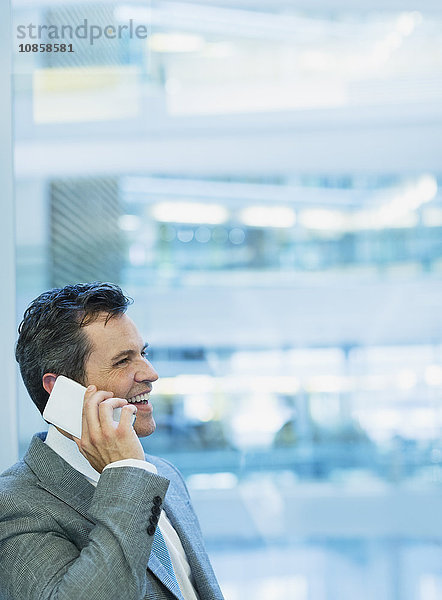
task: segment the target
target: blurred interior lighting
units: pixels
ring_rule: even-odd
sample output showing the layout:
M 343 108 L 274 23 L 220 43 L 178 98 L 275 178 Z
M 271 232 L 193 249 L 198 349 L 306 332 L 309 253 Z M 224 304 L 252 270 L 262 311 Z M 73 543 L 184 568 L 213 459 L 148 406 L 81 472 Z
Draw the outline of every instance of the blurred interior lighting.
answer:
M 211 474 L 199 473 L 193 474 L 186 478 L 186 482 L 191 489 L 196 490 L 196 489 L 201 490 L 208 489 L 206 490 L 221 489 L 234 489 L 238 484 L 238 478 L 234 473 L 221 472 L 217 473 L 209 473 Z
M 97 66 L 35 68 L 32 75 L 33 115 L 35 123 L 63 123 L 117 120 L 134 117 L 139 114 L 140 106 L 140 98 L 138 82 L 139 72 L 139 67 L 135 65 L 101 65 Z
M 182 230 L 178 230 L 177 235 L 177 237 L 180 242 L 187 243 L 191 241 L 194 237 L 194 232 L 191 230 L 184 229 Z
M 295 224 L 296 220 L 295 211 L 289 207 L 250 206 L 244 209 L 240 213 L 240 219 L 246 226 L 254 227 L 290 228 Z
M 212 394 L 216 391 L 222 391 L 229 394 L 242 393 L 250 393 L 274 395 L 274 394 L 289 395 L 296 394 L 300 388 L 300 382 L 298 378 L 293 376 L 264 376 L 260 375 L 248 376 L 243 376 L 215 377 L 207 375 L 180 375 L 175 377 L 165 377 L 160 379 L 155 386 L 156 392 L 167 395 L 185 395 L 194 396 L 208 394 Z
M 232 43 L 223 41 L 224 42 L 215 42 L 206 44 L 204 48 L 204 56 L 211 58 L 219 59 L 231 57 L 235 54 L 235 48 Z
M 162 222 L 211 224 L 215 225 L 224 223 L 228 218 L 228 212 L 222 205 L 185 202 L 162 202 L 152 206 L 152 215 L 158 221 Z
M 310 410 L 311 416 L 314 422 L 319 425 L 326 428 L 337 427 L 341 419 L 341 406 L 339 397 L 337 394 L 325 395 L 317 396 L 313 396 L 310 401 Z
M 416 385 L 417 381 L 417 375 L 413 370 L 405 369 L 400 371 L 397 375 L 396 380 L 398 388 L 404 391 L 412 390 Z
M 390 383 L 389 379 L 387 375 L 369 374 L 370 375 L 361 376 L 356 378 L 356 383 L 355 385 L 356 389 L 372 391 L 380 391 L 388 389 Z
M 118 221 L 120 229 L 124 231 L 135 231 L 139 229 L 141 222 L 139 217 L 135 215 L 125 214 L 127 215 L 121 215 Z
M 397 20 L 396 29 L 402 36 L 406 36 L 410 35 L 419 24 L 422 23 L 423 18 L 421 13 L 417 11 L 407 12 L 401 14 Z
M 392 54 L 402 46 L 405 38 L 412 34 L 416 26 L 422 22 L 422 16 L 420 12 L 415 11 L 402 13 L 397 20 L 394 30 L 387 34 L 385 38 L 375 44 L 373 54 L 374 63 L 378 65 L 386 63 L 391 58 Z
M 422 216 L 422 221 L 425 226 L 430 227 L 442 227 L 442 208 L 431 207 L 424 210 Z
M 126 23 L 132 19 L 133 21 L 137 21 L 136 25 L 146 24 L 150 23 L 151 19 L 151 9 L 149 5 L 145 6 L 135 5 L 129 5 L 124 4 L 117 6 L 114 10 L 114 17 L 117 22 L 122 22 Z
M 298 220 L 301 225 L 308 229 L 331 231 L 341 231 L 345 230 L 347 221 L 346 216 L 340 211 L 324 209 L 308 209 L 300 212 Z
M 418 221 L 417 215 L 408 212 L 404 215 L 398 215 L 393 211 L 386 210 L 384 206 L 380 209 L 374 210 L 364 210 L 356 212 L 349 221 L 348 229 L 355 231 L 372 230 L 394 227 L 392 228 L 411 227 L 416 225 Z
M 386 38 L 384 43 L 387 48 L 391 50 L 395 50 L 399 48 L 402 44 L 403 40 L 403 38 L 399 33 L 394 31 L 389 34 Z
M 255 6 L 251 11 L 231 4 L 235 8 L 228 8 L 220 5 L 229 3 L 217 3 L 221 6 L 215 6 L 213 1 L 208 2 L 194 3 L 162 0 L 152 4 L 152 24 L 162 29 L 171 28 L 181 31 L 201 31 L 222 36 L 225 36 L 227 31 L 231 37 L 245 37 L 253 39 L 292 39 L 297 32 L 299 37 L 301 32 L 305 35 L 314 35 L 321 31 L 322 21 L 303 17 L 276 11 L 260 10 Z
M 168 95 L 180 93 L 182 87 L 181 83 L 178 79 L 169 77 L 165 82 L 164 86 L 165 90 Z
M 261 392 L 261 393 L 255 396 L 250 396 L 248 401 L 247 408 L 244 406 L 237 409 L 233 415 L 231 425 L 235 443 L 239 446 L 244 447 L 263 446 L 271 444 L 274 438 L 275 433 L 283 426 L 289 415 L 279 407 L 272 396 Z
M 399 411 L 392 409 L 384 408 L 386 409 L 380 409 L 376 411 L 371 411 L 370 418 L 371 423 L 370 424 L 373 429 L 376 430 L 388 429 L 392 431 L 399 429 L 401 422 L 404 418 Z
M 310 50 L 303 52 L 300 56 L 300 60 L 304 69 L 316 70 L 323 71 L 329 69 L 336 68 L 337 59 L 329 53 L 324 50 Z
M 426 174 L 419 178 L 417 185 L 411 187 L 404 199 L 407 202 L 410 209 L 417 209 L 423 204 L 428 202 L 434 199 L 438 191 L 438 186 L 436 178 L 432 175 Z
M 392 54 L 392 50 L 387 41 L 383 39 L 383 41 L 376 43 L 374 48 L 373 55 L 372 66 L 378 68 L 388 62 Z
M 410 184 L 402 190 L 395 193 L 392 199 L 377 210 L 376 221 L 379 227 L 388 226 L 395 226 L 395 222 L 399 219 L 407 216 L 410 212 L 415 211 L 424 204 L 429 202 L 435 198 L 438 190 L 437 180 L 431 175 L 423 175 L 417 181 Z
M 202 226 L 198 227 L 195 233 L 195 238 L 198 242 L 203 243 L 208 243 L 211 237 L 211 231 L 208 227 Z
M 185 397 L 183 403 L 185 416 L 191 420 L 203 422 L 208 422 L 214 418 L 214 411 L 213 409 L 210 395 L 206 394 L 192 394 Z
M 163 377 L 156 383 L 155 388 L 156 392 L 164 395 L 187 394 L 202 394 L 214 392 L 216 382 L 217 380 L 212 377 L 204 375 L 180 375 L 175 377 Z
M 200 36 L 192 34 L 178 33 L 156 33 L 151 35 L 148 42 L 149 47 L 152 51 L 160 53 L 176 53 L 199 52 L 204 48 L 205 40 Z
M 350 377 L 330 375 L 317 375 L 319 376 L 310 377 L 307 382 L 306 387 L 310 392 L 317 393 L 336 393 L 350 391 L 352 388 L 352 380 Z
M 371 225 L 368 229 L 401 228 L 412 228 L 418 225 L 419 220 L 418 215 L 412 212 L 396 214 L 394 210 L 390 212 L 387 208 L 385 211 L 380 211 L 379 215 L 374 215 L 374 220 L 370 221 Z M 367 229 L 367 226 L 359 228 Z
M 427 385 L 432 386 L 442 386 L 442 366 L 438 365 L 429 365 L 425 370 L 424 374 L 424 378 Z
M 259 375 L 257 376 L 250 377 L 250 382 L 248 387 L 254 392 L 258 393 L 262 392 L 270 394 L 274 393 L 291 395 L 297 393 L 300 388 L 300 382 L 295 376 L 263 376 Z
M 436 197 L 438 190 L 437 179 L 432 175 L 426 174 L 400 188 L 393 189 L 387 192 L 377 208 L 360 210 L 348 215 L 341 214 L 341 222 L 329 222 L 329 229 L 353 231 L 392 228 L 410 228 L 416 226 L 420 220 L 416 211 L 423 205 L 431 201 Z M 310 220 L 306 220 L 305 216 L 301 214 L 298 220 L 303 224 L 307 221 L 307 226 L 312 227 Z
M 421 196 L 422 194 L 423 201 L 428 202 L 433 200 L 436 196 L 438 192 L 438 185 L 436 177 L 432 175 L 426 174 L 428 175 L 423 176 L 420 183 L 421 187 L 420 190 Z
M 239 245 L 243 243 L 245 240 L 245 232 L 240 228 L 233 228 L 230 232 L 229 234 L 229 238 L 231 242 L 235 245 Z
M 308 209 L 300 211 L 298 218 L 299 224 L 308 229 L 339 232 L 391 228 L 409 228 L 417 225 L 419 218 L 416 212 L 421 206 L 431 201 L 436 197 L 438 190 L 437 179 L 432 175 L 426 174 L 403 187 L 394 189 L 388 192 L 378 207 L 371 209 L 364 209 L 346 214 L 342 211 L 325 209 Z M 440 224 L 440 219 L 435 208 L 435 214 L 428 212 L 428 218 L 424 212 L 424 216 L 429 222 L 432 218 L 435 226 Z

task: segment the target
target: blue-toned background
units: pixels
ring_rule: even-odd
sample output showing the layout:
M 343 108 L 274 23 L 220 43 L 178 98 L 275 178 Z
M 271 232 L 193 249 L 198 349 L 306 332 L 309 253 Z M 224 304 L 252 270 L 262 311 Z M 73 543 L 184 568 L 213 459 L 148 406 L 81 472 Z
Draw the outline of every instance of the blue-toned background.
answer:
M 129 312 L 150 345 L 150 358 L 160 375 L 152 396 L 158 427 L 154 437 L 144 440 L 145 448 L 175 462 L 186 477 L 226 600 L 435 600 L 442 596 L 442 402 L 442 167 L 442 11 L 431 1 L 401 7 L 392 0 L 370 3 L 240 0 L 73 3 L 66 0 L 13 0 L 13 93 L 15 172 L 17 323 L 29 301 L 48 287 L 98 279 L 116 281 L 136 300 Z M 148 39 L 63 40 L 73 45 L 74 52 L 19 52 L 19 43 L 51 43 L 59 40 L 16 39 L 18 25 L 77 25 L 85 20 L 102 28 L 134 22 L 148 26 Z M 34 431 L 45 427 L 20 382 L 18 386 L 18 429 L 21 455 Z

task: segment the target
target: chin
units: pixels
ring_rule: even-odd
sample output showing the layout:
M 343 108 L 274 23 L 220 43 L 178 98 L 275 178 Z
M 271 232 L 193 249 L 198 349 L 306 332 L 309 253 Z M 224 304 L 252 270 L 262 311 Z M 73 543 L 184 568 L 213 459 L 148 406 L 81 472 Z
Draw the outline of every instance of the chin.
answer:
M 135 422 L 134 429 L 138 437 L 146 437 L 154 433 L 154 432 L 156 428 L 156 424 L 154 420 L 152 419 L 150 423 L 139 423 L 137 427 L 137 422 Z

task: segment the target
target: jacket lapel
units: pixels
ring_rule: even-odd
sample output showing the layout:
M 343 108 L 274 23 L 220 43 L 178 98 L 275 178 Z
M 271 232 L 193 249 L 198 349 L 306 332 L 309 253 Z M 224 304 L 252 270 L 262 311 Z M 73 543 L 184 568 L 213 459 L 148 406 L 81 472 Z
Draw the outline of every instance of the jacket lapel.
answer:
M 149 559 L 148 564 L 148 569 L 160 580 L 162 584 L 168 588 L 171 593 L 175 595 L 178 600 L 184 600 L 180 589 L 178 585 L 176 580 L 172 579 L 169 574 L 166 570 L 152 549 Z
M 170 474 L 162 472 L 162 464 L 153 456 L 145 457 L 158 468 L 158 473 L 166 477 L 171 481 L 164 501 L 163 506 L 168 518 L 178 535 L 182 544 L 194 578 L 196 590 L 202 590 L 213 589 L 213 580 L 210 576 L 213 572 L 208 556 L 206 552 L 198 521 L 194 512 L 188 501 L 183 496 Z
M 46 433 L 38 433 L 32 440 L 28 450 L 23 459 L 39 479 L 39 485 L 50 493 L 64 502 L 78 512 L 86 519 L 90 522 L 95 524 L 95 521 L 89 516 L 88 512 L 94 491 L 94 486 L 81 474 L 44 443 Z

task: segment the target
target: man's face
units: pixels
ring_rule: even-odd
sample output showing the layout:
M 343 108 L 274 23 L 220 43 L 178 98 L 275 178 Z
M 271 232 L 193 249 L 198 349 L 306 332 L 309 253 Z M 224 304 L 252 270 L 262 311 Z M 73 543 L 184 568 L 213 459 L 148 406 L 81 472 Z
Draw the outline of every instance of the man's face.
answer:
M 112 317 L 106 322 L 106 314 L 102 314 L 94 321 L 85 327 L 85 332 L 92 345 L 92 351 L 85 365 L 86 378 L 85 385 L 95 385 L 98 390 L 112 391 L 115 397 L 122 398 L 134 403 L 137 408 L 137 413 L 134 428 L 139 437 L 150 435 L 155 429 L 156 425 L 152 413 L 153 409 L 148 398 L 148 394 L 152 388 L 152 383 L 158 379 L 158 375 L 145 356 L 145 344 L 132 320 L 125 314 Z M 141 403 L 134 401 L 142 399 Z

